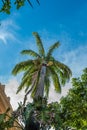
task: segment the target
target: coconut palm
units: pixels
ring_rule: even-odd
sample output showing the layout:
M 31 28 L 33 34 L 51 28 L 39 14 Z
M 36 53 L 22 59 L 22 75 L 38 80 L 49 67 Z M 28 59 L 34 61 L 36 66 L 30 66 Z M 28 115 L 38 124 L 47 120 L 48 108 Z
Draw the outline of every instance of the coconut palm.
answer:
M 18 88 L 17 93 L 24 88 L 25 88 L 25 93 L 26 91 L 28 95 L 30 91 L 33 99 L 37 99 L 39 97 L 43 98 L 45 94 L 46 97 L 48 97 L 49 93 L 50 85 L 52 80 L 56 92 L 61 92 L 61 86 L 66 84 L 65 83 L 70 79 L 70 77 L 72 74 L 71 69 L 70 71 L 69 67 L 58 61 L 52 56 L 53 51 L 57 48 L 58 48 L 60 44 L 61 43 L 57 42 L 50 46 L 50 47 L 47 53 L 45 51 L 40 37 L 38 33 L 37 32 L 33 32 L 34 37 L 36 38 L 36 42 L 38 49 L 38 53 L 33 50 L 24 50 L 20 53 L 24 55 L 26 54 L 30 56 L 33 56 L 33 59 L 29 59 L 25 61 L 18 63 L 14 68 L 12 72 L 13 75 L 17 75 L 19 73 L 23 71 L 24 72 L 21 83 L 20 84 Z

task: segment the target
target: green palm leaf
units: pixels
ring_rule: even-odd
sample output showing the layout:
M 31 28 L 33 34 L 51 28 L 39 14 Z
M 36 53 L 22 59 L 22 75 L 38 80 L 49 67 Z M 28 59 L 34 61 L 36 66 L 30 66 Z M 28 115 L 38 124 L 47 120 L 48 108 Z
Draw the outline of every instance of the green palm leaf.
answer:
M 24 74 L 22 78 L 23 84 L 21 81 L 22 84 L 20 86 L 18 92 L 17 90 L 17 94 L 23 87 L 25 84 L 26 90 L 25 88 L 25 92 L 27 92 L 30 86 L 36 78 L 37 72 L 38 72 L 37 68 L 34 67 L 34 66 L 30 66 L 32 67 L 28 69 Z
M 48 51 L 46 58 L 48 60 L 51 56 L 54 50 L 59 47 L 60 43 L 58 42 L 57 42 L 51 46 Z
M 21 62 L 14 67 L 12 71 L 13 76 L 14 75 L 18 75 L 17 74 L 28 69 L 29 67 L 30 69 L 30 67 L 33 63 L 34 65 L 33 60 L 26 60 L 28 61 Z
M 26 88 L 28 83 L 30 85 L 27 87 L 30 87 L 31 83 L 31 78 L 26 78 L 23 80 L 22 81 L 18 88 L 16 93 L 20 93 L 18 92 L 23 89 L 25 86 Z
M 23 81 L 25 78 L 32 77 L 33 78 L 37 72 L 38 70 L 38 69 L 34 67 L 34 65 L 30 67 L 24 74 L 22 78 Z
M 61 87 L 58 75 L 55 71 L 54 67 L 50 66 L 49 69 L 52 80 L 55 88 L 55 91 L 61 93 Z
M 64 64 L 60 62 L 55 60 L 54 63 L 56 67 L 59 67 L 57 68 L 64 72 L 67 76 L 68 80 L 72 75 L 72 73 L 68 66 L 67 66 Z
M 33 32 L 34 37 L 35 36 L 38 49 L 39 53 L 39 55 L 45 57 L 45 51 L 41 40 L 40 37 L 37 32 Z
M 29 70 L 25 72 L 22 78 L 22 81 L 19 87 L 18 88 L 17 93 L 25 87 L 25 89 L 26 87 L 25 92 L 29 89 L 30 85 L 32 85 L 34 79 L 31 77 L 34 77 L 35 73 L 35 70 L 33 66 L 29 69 Z M 37 71 L 36 70 L 36 72 L 37 72 Z
M 21 51 L 21 54 L 24 54 L 22 55 L 27 54 L 36 58 L 38 58 L 36 57 L 40 58 L 40 55 L 34 51 L 32 50 L 25 50 Z
M 45 82 L 44 80 L 45 86 L 45 90 L 46 96 L 47 98 L 49 94 L 50 84 L 50 77 L 48 69 L 46 71 Z

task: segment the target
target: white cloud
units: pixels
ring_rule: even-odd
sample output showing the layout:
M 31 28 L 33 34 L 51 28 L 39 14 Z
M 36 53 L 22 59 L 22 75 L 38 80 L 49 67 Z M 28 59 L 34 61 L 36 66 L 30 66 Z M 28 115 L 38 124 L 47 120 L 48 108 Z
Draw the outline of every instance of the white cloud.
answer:
M 63 55 L 64 59 L 64 63 L 70 66 L 71 69 L 73 73 L 73 76 L 80 76 L 80 74 L 81 74 L 83 69 L 86 67 L 87 67 L 87 45 L 82 45 L 80 46 L 74 50 L 71 51 L 67 53 L 67 52 Z
M 62 86 L 62 90 L 61 93 L 56 93 L 54 89 L 54 86 L 52 84 L 51 86 L 49 94 L 49 100 L 47 101 L 52 102 L 59 101 L 62 96 L 66 96 L 70 88 L 72 87 L 71 82 L 67 83 L 63 88 Z
M 6 85 L 5 89 L 7 96 L 11 97 L 10 98 L 10 102 L 14 110 L 18 107 L 18 104 L 21 100 L 23 103 L 24 96 L 25 94 L 23 89 L 20 93 L 16 94 L 17 88 L 19 85 L 19 84 L 16 78 L 9 80 L 7 84 Z M 67 83 L 65 86 L 65 87 L 62 88 L 62 93 L 60 94 L 55 92 L 53 85 L 51 85 L 49 96 L 49 100 L 47 101 L 52 102 L 59 101 L 61 97 L 66 95 L 68 91 L 71 87 L 71 83 Z M 29 95 L 28 97 L 28 101 L 31 102 L 32 101 Z
M 21 101 L 23 101 L 24 95 L 25 95 L 24 90 L 17 94 L 16 93 L 17 89 L 19 85 L 19 84 L 16 78 L 12 79 L 10 79 L 6 85 L 5 89 L 7 96 L 11 97 L 10 98 L 10 102 L 14 110 L 15 109 L 18 107 L 18 103 Z M 28 101 L 31 101 L 30 97 L 28 97 Z
M 16 33 L 15 29 L 16 30 L 20 28 L 16 25 L 16 23 L 11 19 L 6 19 L 2 21 L 0 27 L 0 39 L 2 42 L 2 43 L 6 44 L 7 43 L 7 39 L 8 41 L 9 39 L 15 41 L 13 40 L 17 40 Z
M 7 43 L 7 39 L 13 40 L 14 39 L 15 39 L 13 35 L 9 32 L 7 34 L 6 30 L 1 31 L 3 32 L 0 31 L 0 39 L 5 45 Z
M 9 83 L 7 83 L 5 88 L 7 96 L 8 96 L 10 97 L 10 101 L 13 108 L 16 108 L 17 106 L 17 101 L 18 103 L 21 99 L 20 100 L 20 95 L 16 95 L 16 91 L 19 84 L 18 83 L 16 79 L 12 79 L 7 82 Z

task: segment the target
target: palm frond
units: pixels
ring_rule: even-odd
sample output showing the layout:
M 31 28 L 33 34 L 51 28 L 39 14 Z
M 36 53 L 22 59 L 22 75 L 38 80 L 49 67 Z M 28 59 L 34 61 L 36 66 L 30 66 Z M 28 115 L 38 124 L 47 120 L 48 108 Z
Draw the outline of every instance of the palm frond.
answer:
M 31 77 L 30 72 L 32 70 L 33 66 L 31 66 L 28 70 L 24 72 L 22 79 L 23 80 L 26 78 Z
M 36 77 L 33 76 L 36 75 L 37 71 L 34 71 L 36 70 L 32 68 L 34 67 L 31 68 L 27 71 L 25 72 L 22 78 L 22 80 L 20 86 L 18 88 L 17 93 L 25 87 L 26 88 L 25 91 L 26 92 L 32 84 Z M 36 72 L 36 73 L 35 74 L 35 72 Z
M 49 49 L 47 55 L 47 60 L 50 58 L 54 50 L 59 47 L 60 43 L 58 42 L 54 43 Z
M 46 69 L 46 73 L 44 82 L 45 84 L 45 89 L 46 97 L 48 98 L 50 86 L 50 77 L 48 69 Z
M 33 8 L 33 6 L 30 0 L 27 0 L 31 7 Z
M 25 92 L 27 91 L 29 87 L 37 77 L 37 72 L 38 72 L 37 68 L 33 67 L 35 66 L 30 66 L 32 67 L 28 69 L 24 74 L 22 78 L 22 81 L 28 79 L 26 83 L 26 87 Z M 31 84 L 30 82 L 31 80 Z M 29 81 L 29 79 L 30 79 L 30 80 Z
M 32 65 L 23 75 L 22 80 L 23 80 L 28 77 L 32 77 L 32 80 L 33 78 L 37 72 L 38 71 L 37 68 L 34 68 L 36 67 Z
M 20 86 L 18 87 L 17 94 L 19 91 L 22 90 L 23 88 L 25 88 L 25 92 L 27 92 L 28 90 L 32 85 L 34 80 L 36 79 L 34 78 L 35 72 L 34 69 L 32 70 L 32 67 L 29 72 L 26 73 L 25 71 L 24 75 L 23 74 L 22 80 Z M 32 71 L 31 73 L 30 71 Z M 30 73 L 29 72 L 30 72 Z M 37 73 L 37 72 L 36 72 Z
M 32 67 L 33 63 L 34 65 L 33 60 L 26 60 L 28 61 L 21 62 L 14 67 L 12 71 L 13 76 L 14 75 L 18 75 L 17 74 L 30 68 L 31 65 Z
M 65 83 L 69 81 L 71 76 L 72 76 L 72 73 L 69 67 L 62 63 L 58 61 L 54 60 L 54 67 L 55 67 L 59 77 L 60 81 L 60 82 L 64 87 Z
M 61 93 L 61 87 L 58 75 L 55 71 L 55 69 L 51 66 L 49 67 L 50 75 L 51 76 L 55 89 L 55 91 Z
M 33 83 L 32 79 L 30 80 L 28 80 L 25 87 L 25 91 L 26 93 L 29 89 L 30 88 L 31 89 Z
M 28 88 L 31 84 L 31 78 L 25 78 L 25 79 L 21 81 L 21 83 L 18 88 L 16 93 L 19 93 L 23 88 L 27 86 L 27 83 L 29 83 L 29 84 Z
M 34 60 L 33 61 L 35 67 L 39 67 L 41 65 L 42 61 L 42 60 L 43 59 L 39 58 Z
M 60 70 L 59 70 L 58 74 L 60 81 L 60 82 L 63 87 L 68 80 L 65 74 Z
M 40 58 L 40 55 L 39 54 L 32 50 L 25 50 L 21 51 L 21 54 L 25 55 L 26 54 L 34 57 L 37 58 L 37 57 Z
M 33 5 L 31 1 L 29 0 L 27 0 L 31 7 L 33 8 Z M 36 0 L 36 1 L 40 6 L 40 4 L 39 0 Z
M 38 49 L 40 57 L 41 56 L 42 58 L 42 56 L 45 57 L 45 52 L 42 42 L 38 33 L 37 32 L 33 32 L 34 37 L 35 36 Z
M 55 60 L 54 63 L 56 67 L 58 67 L 62 72 L 63 70 L 64 76 L 66 73 L 66 77 L 69 79 L 72 75 L 72 72 L 68 66 L 60 62 Z
M 40 5 L 40 4 L 39 0 L 36 0 L 39 5 Z

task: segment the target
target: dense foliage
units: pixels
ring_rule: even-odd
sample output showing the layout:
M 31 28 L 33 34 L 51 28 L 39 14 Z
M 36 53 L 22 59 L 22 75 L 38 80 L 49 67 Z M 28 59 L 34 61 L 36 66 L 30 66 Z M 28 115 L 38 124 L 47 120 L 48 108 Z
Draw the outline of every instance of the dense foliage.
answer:
M 48 130 L 52 127 L 58 130 L 61 126 L 62 125 L 62 121 L 60 115 L 60 107 L 58 103 L 56 102 L 48 104 L 47 105 L 47 100 L 44 98 L 43 100 L 39 100 L 39 102 L 33 103 L 28 103 L 24 109 L 22 105 L 21 107 L 19 106 L 16 112 L 15 110 L 14 113 L 10 116 L 8 117 L 8 116 L 7 112 L 4 113 L 0 115 L 0 130 L 5 130 L 5 128 L 9 128 L 16 127 L 20 128 L 22 130 Z M 19 124 L 16 119 L 19 119 L 20 121 L 20 126 Z M 16 125 L 14 125 L 14 122 L 16 122 Z M 19 111 L 23 110 L 22 111 L 22 112 Z M 8 119 L 6 120 L 7 117 Z
M 56 130 L 67 130 L 71 129 L 80 130 L 87 130 L 87 97 L 87 69 L 84 69 L 83 74 L 78 78 L 73 78 L 72 81 L 72 89 L 69 90 L 69 92 L 66 97 L 62 97 L 60 101 L 60 103 L 56 102 L 53 102 L 49 104 L 46 99 L 43 99 L 43 102 L 37 102 L 33 104 L 33 103 L 27 105 L 24 114 L 25 112 L 25 118 L 27 114 L 27 116 L 30 117 L 29 114 L 32 113 L 32 116 L 35 121 L 39 122 L 39 123 L 41 127 L 40 130 L 42 130 L 41 128 L 43 128 L 45 130 L 49 129 L 48 130 L 52 127 Z M 29 121 L 29 117 L 28 119 L 27 117 L 25 122 Z M 25 119 L 24 117 L 23 119 Z
M 37 102 L 33 104 L 33 103 L 28 104 L 26 107 L 24 114 L 22 112 L 23 116 L 23 119 L 25 119 L 25 126 L 27 122 L 28 127 L 29 128 L 25 130 L 27 130 L 32 127 L 30 127 L 31 119 L 33 118 L 33 127 L 35 123 L 34 122 L 38 122 L 39 129 L 37 130 L 48 130 L 52 127 L 58 130 L 61 126 L 62 124 L 62 122 L 60 114 L 60 107 L 58 103 L 56 102 L 48 104 L 47 105 L 47 100 L 45 99 L 44 98 L 41 104 L 41 102 Z M 31 130 L 33 130 L 32 128 Z
M 15 4 L 16 8 L 17 9 L 18 9 L 23 6 L 24 6 L 26 2 L 29 3 L 30 6 L 33 7 L 33 5 L 31 1 L 33 0 L 11 0 L 13 1 L 9 0 L 1 0 L 0 3 L 1 4 L 0 11 L 2 12 L 6 12 L 4 13 L 10 14 L 11 10 L 11 7 L 12 9 Z M 34 0 L 39 4 L 40 4 L 39 1 L 40 0 Z
M 73 88 L 71 89 L 70 90 L 67 96 L 62 98 L 60 103 L 61 107 L 62 117 L 64 123 L 62 124 L 65 126 L 73 127 L 77 129 L 75 130 L 87 130 L 87 115 L 86 117 L 87 113 L 87 69 L 84 69 L 83 74 L 82 73 L 81 77 L 77 78 L 73 78 L 72 81 Z
M 13 117 L 9 111 L 10 111 L 10 108 L 9 108 L 6 110 L 7 111 L 1 114 L 0 115 L 0 130 L 8 130 L 9 128 L 13 128 L 13 127 L 22 129 L 22 127 L 18 122 L 14 116 Z

